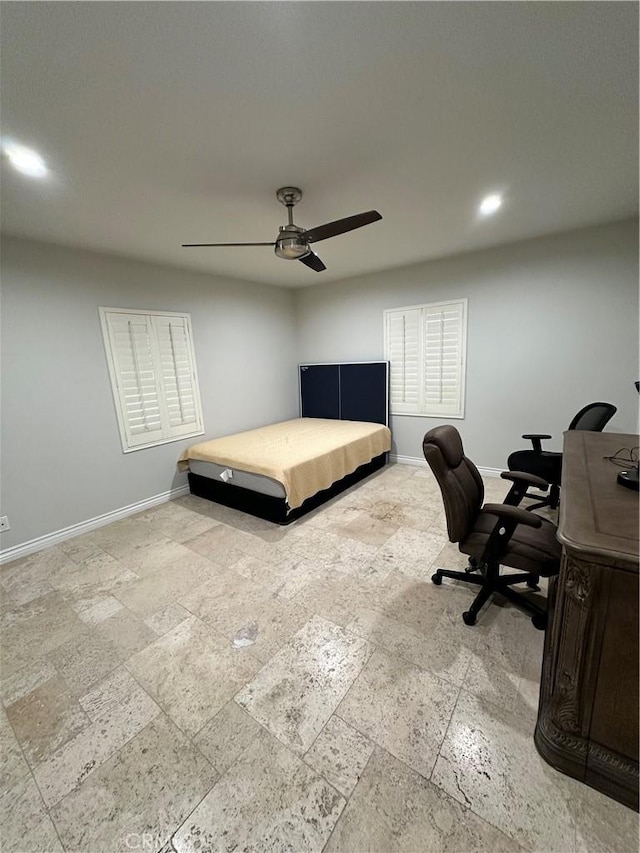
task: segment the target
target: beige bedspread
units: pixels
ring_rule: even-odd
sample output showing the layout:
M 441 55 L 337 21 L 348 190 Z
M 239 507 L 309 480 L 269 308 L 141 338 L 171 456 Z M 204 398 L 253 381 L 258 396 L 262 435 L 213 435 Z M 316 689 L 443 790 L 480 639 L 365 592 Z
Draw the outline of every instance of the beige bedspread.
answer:
M 288 504 L 291 509 L 299 507 L 305 499 L 324 489 L 382 453 L 391 450 L 391 433 L 387 427 L 376 423 L 310 418 L 299 418 L 193 445 L 185 450 L 177 464 L 180 471 L 188 470 L 188 459 L 207 461 L 250 472 L 267 476 L 282 483 L 285 489 Z

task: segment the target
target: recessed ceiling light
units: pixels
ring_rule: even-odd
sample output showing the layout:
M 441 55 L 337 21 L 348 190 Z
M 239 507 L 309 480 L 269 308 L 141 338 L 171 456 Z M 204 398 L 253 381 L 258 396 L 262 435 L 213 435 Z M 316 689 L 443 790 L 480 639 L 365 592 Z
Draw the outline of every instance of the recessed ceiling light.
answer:
M 497 194 L 490 194 L 483 199 L 479 206 L 479 211 L 481 215 L 486 216 L 493 214 L 501 207 L 503 201 L 501 195 Z
M 37 152 L 24 146 L 11 142 L 3 145 L 3 149 L 10 163 L 19 171 L 29 176 L 38 178 L 43 177 L 49 172 L 44 160 Z

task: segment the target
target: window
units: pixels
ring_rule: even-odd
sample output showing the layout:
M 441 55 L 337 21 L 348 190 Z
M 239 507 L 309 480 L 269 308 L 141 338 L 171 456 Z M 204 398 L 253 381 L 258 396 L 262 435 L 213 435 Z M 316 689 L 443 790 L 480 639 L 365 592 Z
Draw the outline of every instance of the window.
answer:
M 189 314 L 99 308 L 107 358 L 123 448 L 127 452 L 204 433 Z
M 385 358 L 391 363 L 390 380 L 390 401 L 392 414 L 464 418 L 467 299 L 457 300 L 388 310 L 384 311 L 385 335 Z

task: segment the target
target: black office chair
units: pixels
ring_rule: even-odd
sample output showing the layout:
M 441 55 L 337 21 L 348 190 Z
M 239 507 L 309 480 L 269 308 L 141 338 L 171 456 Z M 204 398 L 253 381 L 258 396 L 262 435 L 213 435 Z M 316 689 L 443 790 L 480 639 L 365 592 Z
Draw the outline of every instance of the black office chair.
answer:
M 538 515 L 527 512 L 516 505 L 526 491 L 527 485 L 546 486 L 541 479 L 523 472 L 505 472 L 500 476 L 512 481 L 513 485 L 504 504 L 483 504 L 484 488 L 482 479 L 475 465 L 464 454 L 461 438 L 454 426 L 444 424 L 427 432 L 423 440 L 423 451 L 441 489 L 450 541 L 458 543 L 459 550 L 470 557 L 470 566 L 465 572 L 437 568 L 431 579 L 435 585 L 440 585 L 444 576 L 480 586 L 478 594 L 468 610 L 461 614 L 466 625 L 475 625 L 478 612 L 495 591 L 532 616 L 533 625 L 540 630 L 546 626 L 546 610 L 511 588 L 515 584 L 526 583 L 529 588 L 537 590 L 538 577 L 556 575 L 559 569 L 561 550 L 556 534 L 556 526 Z M 500 565 L 521 570 L 518 574 L 500 574 Z
M 562 453 L 542 450 L 541 441 L 552 437 L 545 434 L 525 434 L 521 438 L 532 441 L 533 449 L 516 451 L 510 454 L 507 462 L 509 470 L 527 472 L 542 478 L 549 484 L 549 494 L 540 500 L 540 495 L 527 493 L 525 497 L 538 501 L 526 507 L 529 511 L 547 506 L 555 510 L 559 505 L 562 465 Z M 602 402 L 594 402 L 583 407 L 573 418 L 568 429 L 574 430 L 601 431 L 617 410 L 616 406 Z

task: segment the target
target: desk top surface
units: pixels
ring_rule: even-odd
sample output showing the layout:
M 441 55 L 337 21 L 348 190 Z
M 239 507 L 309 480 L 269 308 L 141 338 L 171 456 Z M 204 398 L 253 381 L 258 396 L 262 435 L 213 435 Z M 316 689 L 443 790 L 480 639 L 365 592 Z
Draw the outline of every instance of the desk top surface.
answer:
M 565 547 L 580 552 L 583 559 L 591 554 L 599 560 L 603 557 L 609 562 L 622 563 L 630 570 L 638 573 L 639 537 L 639 496 L 637 492 L 625 488 L 617 483 L 617 474 L 623 469 L 605 458 L 624 448 L 638 447 L 639 441 L 637 434 L 600 433 L 575 430 L 564 432 L 562 487 L 558 532 L 558 538 Z

